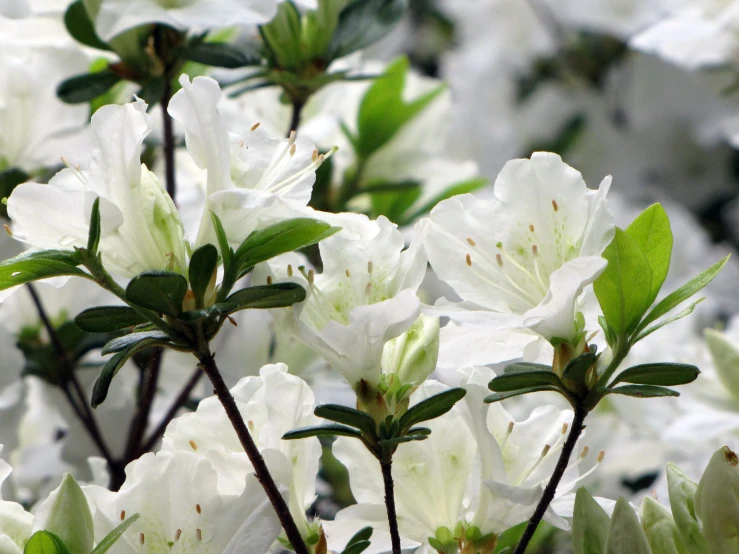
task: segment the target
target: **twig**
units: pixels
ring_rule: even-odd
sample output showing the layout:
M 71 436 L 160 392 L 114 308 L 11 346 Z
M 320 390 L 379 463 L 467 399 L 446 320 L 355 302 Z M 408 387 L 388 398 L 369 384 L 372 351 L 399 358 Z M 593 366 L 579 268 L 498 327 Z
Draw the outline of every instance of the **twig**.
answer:
M 219 371 L 212 353 L 206 347 L 205 351 L 201 351 L 198 355 L 200 366 L 212 383 L 215 393 L 219 399 L 254 469 L 254 473 L 264 489 L 296 554 L 310 554 L 293 519 L 286 502 L 280 493 L 257 447 L 254 442 L 234 399 L 223 379 Z
M 166 190 L 174 202 L 175 200 L 176 188 L 175 169 L 174 142 L 173 123 L 172 118 L 168 112 L 168 105 L 172 95 L 171 78 L 167 73 L 164 79 L 164 87 L 162 96 L 160 102 L 162 115 L 163 131 L 163 149 L 165 165 Z
M 392 550 L 392 554 L 401 554 L 401 545 L 398 527 L 394 494 L 394 485 L 392 477 L 392 458 L 385 461 L 380 462 L 383 477 L 385 494 L 385 501 L 390 531 Z
M 292 111 L 291 120 L 289 128 L 287 132 L 287 137 L 289 138 L 294 130 L 296 133 L 301 121 L 302 111 L 304 107 L 304 102 L 297 100 L 292 100 Z
M 142 390 L 140 392 L 138 407 L 130 426 L 126 449 L 124 456 L 124 463 L 128 463 L 136 458 L 140 452 L 154 399 L 157 391 L 157 387 L 161 366 L 163 351 L 161 347 L 155 347 L 152 350 L 148 366 L 144 371 L 144 377 Z

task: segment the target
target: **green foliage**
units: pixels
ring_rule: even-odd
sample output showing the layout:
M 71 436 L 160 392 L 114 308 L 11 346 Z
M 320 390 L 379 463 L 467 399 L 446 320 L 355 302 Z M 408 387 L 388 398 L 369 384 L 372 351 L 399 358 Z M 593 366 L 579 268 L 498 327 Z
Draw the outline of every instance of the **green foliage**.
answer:
M 669 219 L 663 207 L 659 204 L 654 204 L 642 212 L 627 228 L 626 232 L 637 244 L 639 248 L 644 254 L 651 268 L 651 286 L 649 299 L 647 305 L 651 305 L 656 298 L 667 275 L 670 264 L 673 240 Z
M 694 381 L 700 373 L 697 367 L 692 365 L 675 363 L 651 363 L 634 366 L 625 370 L 618 375 L 611 384 L 614 385 L 620 382 L 648 385 L 673 386 L 687 384 Z
M 412 407 L 400 418 L 399 425 L 402 430 L 408 430 L 413 426 L 423 422 L 435 419 L 445 414 L 458 402 L 466 395 L 466 390 L 461 388 L 453 388 L 432 396 L 416 404 Z
M 87 251 L 92 256 L 96 256 L 101 237 L 101 221 L 99 203 L 100 205 L 100 200 L 98 196 L 94 201 L 91 212 L 90 225 L 88 236 Z
M 44 505 L 43 522 L 45 531 L 54 533 L 67 547 L 71 552 L 87 553 L 91 552 L 94 541 L 94 533 L 93 518 L 86 497 L 79 485 L 70 474 L 65 474 L 61 484 L 49 497 L 48 504 Z
M 401 18 L 405 10 L 405 2 L 401 0 L 354 0 L 345 8 L 341 12 L 334 32 L 328 47 L 328 58 L 332 60 L 349 54 L 372 44 L 388 34 Z
M 95 31 L 93 22 L 90 17 L 86 9 L 82 0 L 77 0 L 69 5 L 64 15 L 64 22 L 68 32 L 74 39 L 83 45 L 96 49 L 103 50 L 112 50 L 111 47 L 100 38 Z
M 203 308 L 204 297 L 209 286 L 214 279 L 218 263 L 218 252 L 215 246 L 210 244 L 206 244 L 194 251 L 191 257 L 189 267 L 189 274 L 190 286 L 194 295 L 196 308 Z
M 576 495 L 572 525 L 572 537 L 574 554 L 604 554 L 611 520 L 603 509 L 584 488 L 579 488 Z
M 205 65 L 215 67 L 229 68 L 231 69 L 255 65 L 259 65 L 261 61 L 261 56 L 258 51 L 239 48 L 233 45 L 222 42 L 210 42 L 194 41 L 180 50 L 180 54 L 184 59 Z
M 24 550 L 24 554 L 71 554 L 69 550 L 62 540 L 56 534 L 46 531 L 38 531 L 31 536 L 26 544 Z
M 670 389 L 653 385 L 626 385 L 617 387 L 605 389 L 604 394 L 617 394 L 629 396 L 637 398 L 679 397 L 679 393 Z
M 540 371 L 536 370 L 517 372 L 509 372 L 496 377 L 490 381 L 489 386 L 490 390 L 497 392 L 510 392 L 525 388 L 544 387 L 565 388 L 557 375 L 549 369 Z
M 105 306 L 101 307 L 89 308 L 83 311 L 75 317 L 75 322 L 81 330 L 91 333 L 108 333 L 130 328 L 146 323 L 148 321 L 132 308 L 125 306 Z
M 338 423 L 347 425 L 358 429 L 369 436 L 376 432 L 376 424 L 373 418 L 365 412 L 339 405 L 329 404 L 317 406 L 314 412 L 316 416 Z
M 126 289 L 126 299 L 132 303 L 158 313 L 178 317 L 182 312 L 182 304 L 188 289 L 188 284 L 186 279 L 178 273 L 163 271 L 147 271 L 133 278 L 129 283 Z
M 325 436 L 344 436 L 362 439 L 362 435 L 359 431 L 349 426 L 336 424 L 325 425 L 301 428 L 289 431 L 283 435 L 282 440 L 293 440 L 305 438 Z
M 26 252 L 0 263 L 0 291 L 22 284 L 52 277 L 67 276 L 87 276 L 84 272 L 76 267 L 83 262 L 79 253 L 73 251 L 53 250 L 45 250 L 33 252 Z
M 666 468 L 670 506 L 675 523 L 681 539 L 690 554 L 708 554 L 708 548 L 702 533 L 695 510 L 695 496 L 698 485 L 687 477 L 679 468 L 672 463 L 668 463 Z
M 634 511 L 629 504 L 624 498 L 618 498 L 612 517 L 604 554 L 652 554 L 646 535 Z
M 105 554 L 125 532 L 129 527 L 139 519 L 139 514 L 137 513 L 128 518 L 122 523 L 115 528 L 102 539 L 92 551 L 91 554 Z
M 359 554 L 365 550 L 370 546 L 370 542 L 373 532 L 373 528 L 368 526 L 361 529 L 349 540 L 345 548 L 342 552 L 342 554 Z
M 57 88 L 57 95 L 63 102 L 71 104 L 83 103 L 88 102 L 105 93 L 120 81 L 121 77 L 112 71 L 107 69 L 99 72 L 83 74 L 71 77 L 61 82 Z
M 226 304 L 230 304 L 234 307 L 229 310 L 229 314 L 239 310 L 250 309 L 264 309 L 288 307 L 296 303 L 304 300 L 306 296 L 306 292 L 303 287 L 295 283 L 278 283 L 270 285 L 255 286 L 239 290 L 231 295 L 226 300 Z

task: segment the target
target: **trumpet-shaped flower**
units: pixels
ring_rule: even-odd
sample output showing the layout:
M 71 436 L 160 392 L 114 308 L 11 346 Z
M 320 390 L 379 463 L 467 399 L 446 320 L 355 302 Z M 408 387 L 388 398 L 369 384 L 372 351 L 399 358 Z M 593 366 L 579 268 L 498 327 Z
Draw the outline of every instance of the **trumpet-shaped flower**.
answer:
M 182 87 L 169 103 L 169 113 L 185 127 L 187 147 L 196 164 L 207 171 L 206 204 L 197 239 L 195 244 L 216 243 L 214 232 L 210 221 L 210 211 L 216 213 L 222 221 L 227 237 L 236 246 L 261 225 L 271 224 L 310 211 L 305 207 L 310 199 L 315 172 L 324 159 L 310 141 L 296 138 L 294 134 L 288 139 L 272 139 L 256 124 L 241 134 L 229 133 L 227 123 L 218 106 L 223 96 L 217 82 L 207 77 L 197 77 L 191 81 L 184 75 L 179 79 Z
M 287 365 L 278 364 L 263 366 L 259 376 L 242 378 L 231 391 L 257 445 L 277 483 L 288 490 L 290 510 L 304 537 L 308 538 L 312 531 L 306 519 L 305 510 L 315 501 L 315 483 L 321 451 L 320 442 L 316 438 L 297 441 L 282 441 L 282 435 L 295 428 L 316 425 L 318 420 L 313 414 L 315 403 L 313 393 L 303 380 L 287 373 Z M 173 452 L 186 451 L 207 458 L 218 473 L 218 488 L 223 494 L 242 490 L 245 477 L 253 473 L 253 469 L 226 414 L 217 398 L 212 396 L 200 402 L 197 411 L 177 418 L 167 427 L 162 447 Z
M 25 544 L 32 534 L 33 524 L 33 515 L 25 510 L 20 504 L 2 499 L 2 495 L 0 492 L 0 551 L 4 554 L 22 554 Z M 4 460 L 0 459 L 0 487 L 11 472 L 12 468 Z M 2 445 L 0 445 L 0 450 L 2 450 Z
M 246 476 L 239 493 L 226 494 L 219 492 L 217 471 L 205 457 L 186 451 L 161 451 L 155 455 L 148 453 L 126 467 L 127 478 L 119 492 L 113 492 L 98 486 L 85 487 L 85 491 L 93 510 L 95 537 L 98 542 L 125 519 L 136 513 L 141 515 L 109 550 L 111 554 L 195 553 L 208 552 L 228 553 L 245 552 L 264 554 L 279 534 L 280 524 L 261 486 L 253 475 Z
M 293 316 L 290 323 L 299 337 L 338 371 L 356 390 L 361 382 L 375 386 L 380 383 L 383 372 L 383 350 L 387 342 L 409 329 L 419 316 L 420 304 L 416 292 L 425 274 L 426 260 L 418 242 L 414 242 L 405 251 L 402 235 L 395 225 L 383 216 L 372 222 L 362 216 L 352 232 L 347 228 L 320 243 L 319 247 L 324 271 L 317 275 L 311 270 L 304 273 L 290 264 L 282 265 L 279 258 L 269 264 L 270 280 L 291 280 L 301 283 L 309 291 L 306 300 L 290 308 Z M 385 361 L 391 365 L 392 357 L 389 353 Z
M 185 246 L 183 226 L 174 204 L 157 178 L 140 161 L 142 143 L 151 128 L 144 101 L 139 100 L 122 106 L 109 105 L 98 110 L 92 118 L 92 129 L 97 143 L 90 162 L 84 165 L 64 159 L 68 167 L 57 174 L 47 185 L 30 182 L 16 187 L 8 200 L 8 213 L 13 222 L 13 237 L 36 248 L 60 248 L 85 247 L 88 239 L 91 209 L 96 198 L 100 198 L 101 230 L 100 251 L 104 264 L 114 274 L 130 277 L 147 270 L 167 269 L 180 270 L 185 262 Z
M 194 30 L 198 31 L 230 27 L 237 25 L 242 25 L 266 23 L 275 15 L 277 7 L 275 0 L 85 0 L 97 6 L 97 14 L 94 21 L 97 34 L 106 41 L 130 29 L 144 25 L 158 23 L 167 25 L 183 31 Z
M 538 152 L 530 158 L 509 161 L 496 179 L 493 199 L 483 200 L 466 194 L 440 202 L 422 224 L 422 241 L 433 269 L 441 279 L 447 282 L 465 302 L 455 305 L 441 303 L 436 311 L 457 321 L 508 328 L 528 327 L 547 339 L 574 340 L 583 329 L 576 321 L 577 301 L 583 291 L 605 268 L 606 262 L 599 256 L 613 236 L 614 226 L 605 201 L 611 178 L 605 178 L 598 191 L 588 190 L 580 173 L 566 164 L 555 154 Z

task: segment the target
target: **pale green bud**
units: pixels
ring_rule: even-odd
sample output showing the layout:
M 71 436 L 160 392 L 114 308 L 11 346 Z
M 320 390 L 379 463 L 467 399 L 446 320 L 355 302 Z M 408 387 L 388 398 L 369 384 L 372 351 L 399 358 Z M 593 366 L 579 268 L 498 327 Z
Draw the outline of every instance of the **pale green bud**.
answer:
M 611 521 L 611 524 L 605 548 L 605 554 L 652 554 L 646 535 L 637 517 L 635 512 L 626 500 L 622 497 L 617 500 Z
M 713 455 L 699 482 L 695 498 L 695 508 L 697 516 L 703 527 L 703 534 L 710 554 L 724 554 L 734 552 L 739 552 L 739 471 L 737 455 L 725 445 Z
M 49 531 L 59 536 L 72 554 L 88 554 L 92 551 L 94 538 L 93 518 L 86 498 L 79 485 L 70 474 L 65 474 L 59 487 L 51 492 L 49 496 L 39 508 L 34 521 L 34 530 Z
M 721 332 L 708 328 L 705 332 L 706 343 L 714 363 L 718 377 L 725 388 L 730 392 L 733 397 L 739 401 L 739 347 L 731 341 Z
M 666 469 L 671 511 L 678 531 L 683 542 L 691 554 L 708 554 L 708 548 L 702 534 L 695 512 L 695 493 L 698 485 L 687 477 L 679 468 L 672 463 L 668 463 Z
M 439 349 L 439 333 L 440 327 L 438 318 L 427 316 L 422 314 L 411 327 L 403 334 L 387 342 L 383 350 L 382 361 L 382 369 L 385 374 L 395 374 L 401 384 L 420 385 L 434 371 L 437 362 Z
M 650 497 L 645 497 L 641 506 L 641 514 L 642 524 L 648 539 L 653 554 L 689 554 L 689 552 L 682 542 L 672 516 L 669 510 L 663 506 L 656 500 Z

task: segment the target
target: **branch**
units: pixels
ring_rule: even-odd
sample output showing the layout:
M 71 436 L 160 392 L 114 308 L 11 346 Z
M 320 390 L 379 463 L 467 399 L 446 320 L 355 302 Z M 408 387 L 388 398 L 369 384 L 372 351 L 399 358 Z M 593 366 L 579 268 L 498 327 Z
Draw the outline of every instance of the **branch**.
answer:
M 398 527 L 394 494 L 394 486 L 391 469 L 392 465 L 392 459 L 380 462 L 383 477 L 385 493 L 385 501 L 387 512 L 391 538 L 392 550 L 392 554 L 401 554 L 401 545 Z
M 163 148 L 165 164 L 166 190 L 174 202 L 175 200 L 176 188 L 175 169 L 174 142 L 173 123 L 172 118 L 168 112 L 168 105 L 172 95 L 171 77 L 166 73 L 164 80 L 164 87 L 162 96 L 160 102 L 161 106 L 163 129 Z

